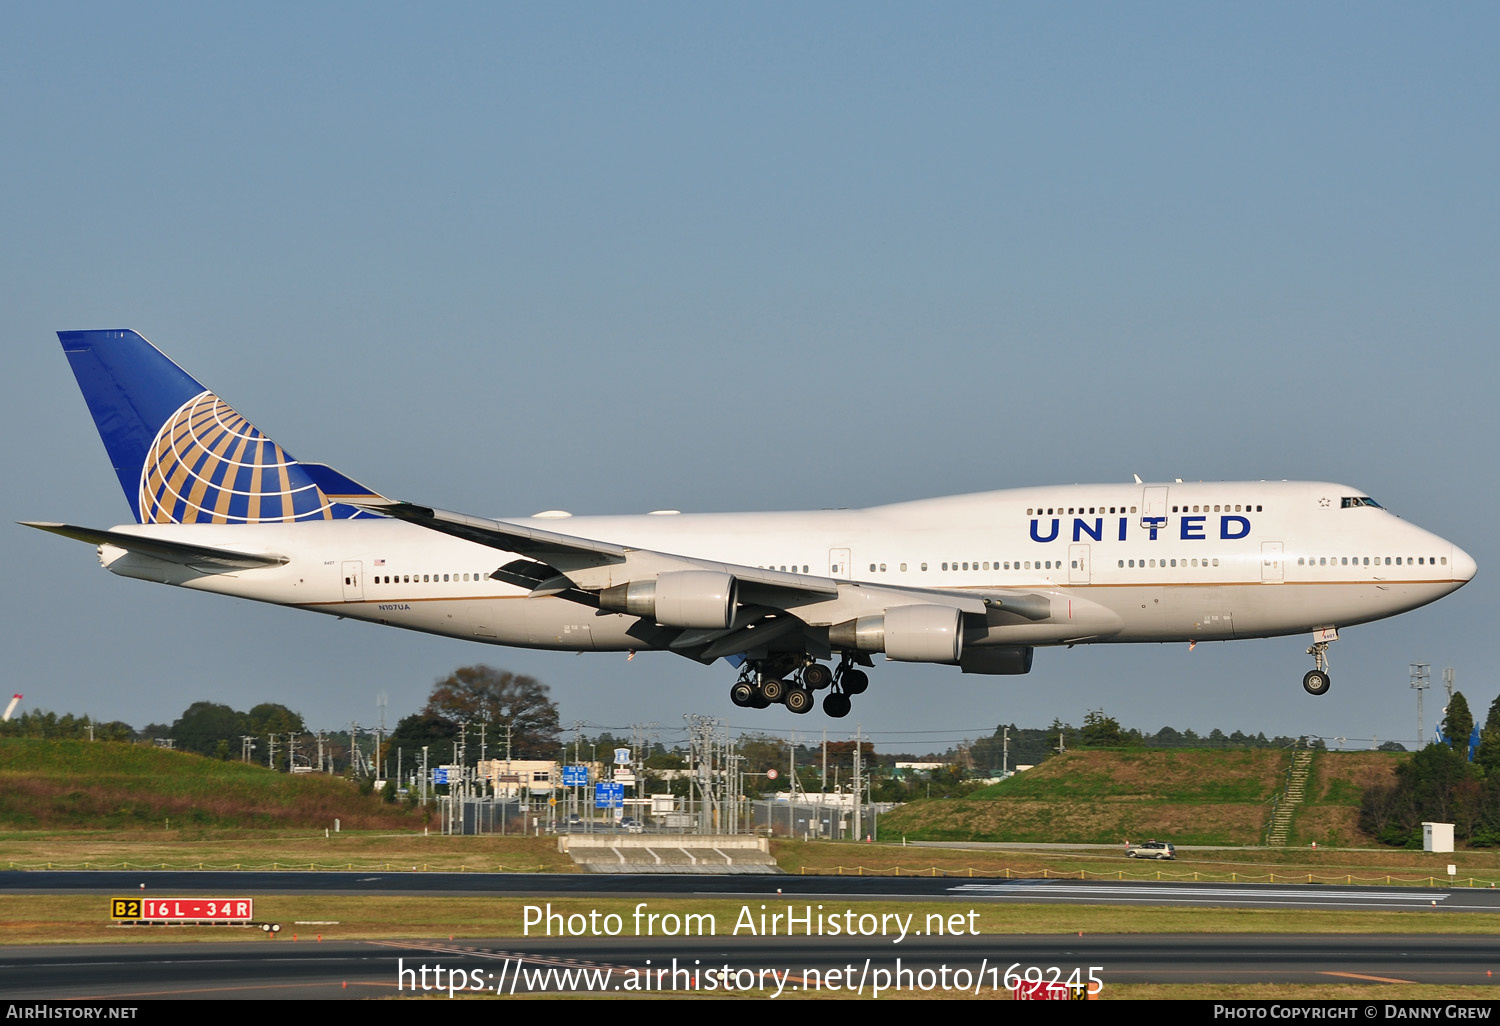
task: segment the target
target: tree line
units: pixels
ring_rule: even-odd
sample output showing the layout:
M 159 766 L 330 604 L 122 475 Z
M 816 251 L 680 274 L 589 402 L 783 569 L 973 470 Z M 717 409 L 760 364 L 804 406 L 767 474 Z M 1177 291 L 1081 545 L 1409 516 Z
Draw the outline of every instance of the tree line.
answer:
M 1455 690 L 1440 727 L 1441 739 L 1422 748 L 1413 758 L 1396 767 L 1394 780 L 1367 788 L 1362 798 L 1360 828 L 1387 844 L 1418 848 L 1422 847 L 1422 822 L 1453 823 L 1455 838 L 1477 847 L 1500 846 L 1500 696 L 1491 704 L 1484 725 L 1478 731 L 1465 695 Z

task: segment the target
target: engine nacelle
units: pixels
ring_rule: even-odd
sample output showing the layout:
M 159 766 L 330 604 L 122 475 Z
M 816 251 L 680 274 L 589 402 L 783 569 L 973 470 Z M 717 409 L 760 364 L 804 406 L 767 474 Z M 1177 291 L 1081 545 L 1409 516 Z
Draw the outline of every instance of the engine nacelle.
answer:
M 890 660 L 958 664 L 963 654 L 962 614 L 956 607 L 914 604 L 888 608 L 883 615 L 861 617 L 829 627 L 829 643 L 835 649 L 871 652 L 883 651 Z
M 724 629 L 731 625 L 737 605 L 737 578 L 727 573 L 694 570 L 664 572 L 654 580 L 635 581 L 605 589 L 599 595 L 601 608 L 647 618 L 665 626 L 696 629 Z

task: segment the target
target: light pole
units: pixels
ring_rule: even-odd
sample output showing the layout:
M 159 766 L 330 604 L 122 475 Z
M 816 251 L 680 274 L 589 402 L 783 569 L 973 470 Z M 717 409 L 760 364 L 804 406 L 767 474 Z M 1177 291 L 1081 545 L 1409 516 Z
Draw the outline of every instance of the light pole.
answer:
M 1430 664 L 1424 663 L 1409 663 L 1410 687 L 1417 691 L 1418 705 L 1418 726 L 1417 749 L 1421 750 L 1425 745 L 1425 727 L 1423 715 L 1423 692 L 1431 686 L 1430 677 Z

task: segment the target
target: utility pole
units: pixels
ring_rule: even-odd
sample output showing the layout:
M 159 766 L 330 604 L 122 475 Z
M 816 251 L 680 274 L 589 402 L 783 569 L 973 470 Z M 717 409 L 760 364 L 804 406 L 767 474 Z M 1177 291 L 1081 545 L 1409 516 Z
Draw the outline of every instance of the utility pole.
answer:
M 797 781 L 795 763 L 795 750 L 796 746 L 795 735 L 794 729 L 789 732 L 789 782 L 791 802 L 795 802 L 797 790 Z M 789 830 L 789 837 L 793 832 Z
M 854 841 L 860 841 L 862 834 L 862 814 L 863 786 L 862 763 L 862 724 L 857 724 L 854 749 L 853 766 L 854 810 Z
M 1003 735 L 1003 754 L 1002 777 L 1009 777 L 1008 760 L 1009 727 L 1005 727 Z
M 1448 699 L 1443 711 L 1445 719 L 1452 704 L 1455 688 L 1455 670 L 1451 667 L 1447 667 L 1443 672 L 1444 681 Z M 1459 745 L 1461 750 L 1467 750 L 1468 738 L 1454 739 L 1449 738 L 1449 743 Z
M 1409 663 L 1410 687 L 1417 691 L 1418 707 L 1418 730 L 1417 749 L 1421 750 L 1425 745 L 1425 727 L 1423 715 L 1423 692 L 1431 686 L 1430 677 L 1430 665 L 1426 663 Z
M 725 750 L 728 740 L 722 737 L 722 723 L 705 716 L 685 714 L 689 730 L 690 762 L 693 772 L 691 780 L 698 795 L 698 828 L 700 833 L 709 834 L 724 828 L 734 832 L 733 824 L 725 821 L 725 813 L 737 811 L 729 806 L 735 799 L 734 783 L 725 781 L 724 767 L 731 765 L 732 756 Z

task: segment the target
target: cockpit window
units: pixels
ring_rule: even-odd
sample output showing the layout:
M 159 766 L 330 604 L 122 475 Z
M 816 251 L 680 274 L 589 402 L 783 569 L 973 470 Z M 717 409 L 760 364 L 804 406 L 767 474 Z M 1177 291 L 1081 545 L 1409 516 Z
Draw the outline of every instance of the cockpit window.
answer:
M 1381 505 L 1373 499 L 1367 496 L 1359 497 L 1352 497 L 1346 496 L 1342 498 L 1341 505 L 1345 509 L 1365 506 L 1383 509 Z

